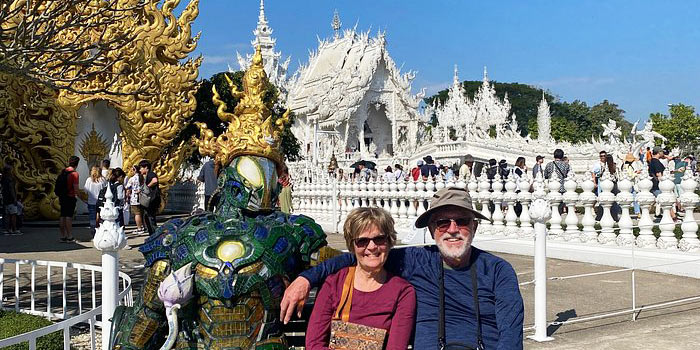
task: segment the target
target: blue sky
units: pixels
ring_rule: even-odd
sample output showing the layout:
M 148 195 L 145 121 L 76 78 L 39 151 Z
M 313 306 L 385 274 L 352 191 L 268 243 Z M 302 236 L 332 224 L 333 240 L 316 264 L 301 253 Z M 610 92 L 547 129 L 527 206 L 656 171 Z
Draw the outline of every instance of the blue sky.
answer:
M 620 0 L 592 1 L 581 0 L 541 1 L 445 1 L 332 0 L 302 1 L 266 0 L 265 5 L 266 16 L 277 40 L 277 49 L 284 57 L 292 56 L 290 70 L 294 73 L 299 63 L 307 60 L 309 51 L 318 47 L 317 37 L 332 37 L 330 23 L 334 10 L 338 9 L 344 29 L 357 25 L 358 30 L 386 31 L 389 52 L 398 66 L 418 71 L 413 87 L 414 92 L 425 86 L 431 94 L 451 84 L 454 63 L 458 65 L 461 80 L 480 80 L 485 65 L 494 81 L 517 82 L 546 88 L 565 101 L 582 100 L 592 105 L 607 99 L 624 109 L 628 120 L 646 119 L 652 112 L 666 112 L 668 103 L 682 103 L 700 107 L 700 1 L 668 1 Z M 202 33 L 196 53 L 205 56 L 199 77 L 207 78 L 213 74 L 227 69 L 227 64 L 238 69 L 235 52 L 252 53 L 250 44 L 257 21 L 259 0 L 200 0 L 200 12 L 193 29 Z

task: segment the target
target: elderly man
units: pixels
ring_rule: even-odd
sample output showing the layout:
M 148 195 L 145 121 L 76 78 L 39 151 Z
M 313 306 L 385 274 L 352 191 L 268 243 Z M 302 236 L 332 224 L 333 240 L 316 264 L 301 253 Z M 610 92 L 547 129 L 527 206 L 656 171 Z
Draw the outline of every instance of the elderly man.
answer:
M 487 219 L 472 208 L 467 190 L 451 187 L 435 192 L 430 208 L 416 220 L 416 228 L 428 227 L 438 247 L 413 247 L 392 250 L 386 264 L 387 270 L 406 279 L 414 286 L 417 297 L 417 316 L 414 337 L 414 349 L 443 349 L 445 344 L 457 343 L 479 349 L 523 349 L 523 303 L 516 275 L 511 265 L 504 260 L 471 245 L 479 219 Z M 304 272 L 287 289 L 281 304 L 281 319 L 288 323 L 296 307 L 298 315 L 312 285 L 317 287 L 327 275 L 356 262 L 351 254 L 344 254 Z

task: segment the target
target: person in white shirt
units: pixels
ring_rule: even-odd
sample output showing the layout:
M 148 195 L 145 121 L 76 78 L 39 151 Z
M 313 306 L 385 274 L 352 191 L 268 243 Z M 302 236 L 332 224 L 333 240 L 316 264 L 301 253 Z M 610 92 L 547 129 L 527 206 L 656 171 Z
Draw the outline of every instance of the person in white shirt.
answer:
M 385 169 L 385 173 L 383 174 L 384 182 L 391 182 L 395 181 L 395 176 L 391 167 L 389 166 L 388 165 Z
M 141 207 L 139 204 L 138 196 L 143 182 L 143 177 L 139 171 L 138 166 L 134 166 L 133 169 L 134 175 L 130 177 L 125 187 L 127 191 L 126 194 L 129 201 L 125 207 L 130 209 L 135 221 L 137 228 L 135 232 L 137 234 L 144 234 L 146 231 L 143 222 L 143 212 Z
M 198 181 L 204 183 L 205 207 L 204 209 L 207 211 L 211 211 L 213 203 L 210 203 L 212 196 L 216 191 L 218 185 L 217 182 L 217 172 L 213 158 L 204 163 L 201 169 L 197 178 Z
M 395 164 L 394 169 L 395 167 L 394 173 L 394 177 L 396 181 L 400 181 L 400 180 L 404 179 L 405 175 L 402 167 L 400 164 Z
M 464 163 L 460 166 L 459 171 L 459 178 L 467 183 L 470 179 L 472 174 L 472 169 L 474 160 L 472 155 L 468 153 L 465 157 Z
M 594 163 L 591 169 L 592 179 L 596 187 L 596 194 L 600 194 L 600 189 L 598 185 L 599 179 L 608 171 L 608 167 L 606 162 L 606 158 L 607 154 L 606 151 L 599 151 L 599 161 Z
M 108 159 L 103 159 L 101 163 L 101 172 L 103 178 L 108 179 L 110 174 L 110 160 Z
M 101 172 L 99 167 L 93 166 L 90 172 L 90 177 L 87 178 L 84 187 L 86 193 L 88 197 L 87 203 L 88 207 L 90 227 L 92 231 L 96 228 L 97 209 L 97 200 L 99 196 L 101 190 L 105 187 L 106 183 L 106 178 L 102 176 Z

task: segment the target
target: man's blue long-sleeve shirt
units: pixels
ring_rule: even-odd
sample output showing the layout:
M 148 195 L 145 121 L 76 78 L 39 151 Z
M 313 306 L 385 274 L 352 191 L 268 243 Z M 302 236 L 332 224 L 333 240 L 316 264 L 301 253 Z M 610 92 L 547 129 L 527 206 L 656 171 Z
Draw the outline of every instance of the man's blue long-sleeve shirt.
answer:
M 483 340 L 486 349 L 510 350 L 523 348 L 523 327 L 524 309 L 516 274 L 511 265 L 503 259 L 476 248 L 472 247 L 472 260 L 477 272 L 479 305 Z M 406 279 L 414 286 L 417 299 L 417 307 L 414 349 L 425 350 L 437 349 L 439 300 L 439 264 L 444 263 L 436 246 L 428 247 L 412 247 L 392 250 L 385 266 L 387 270 Z M 445 265 L 445 331 L 447 343 L 458 342 L 476 347 L 476 319 L 469 266 L 461 269 L 451 269 Z M 302 273 L 301 276 L 309 280 L 312 286 L 317 286 L 330 274 L 355 263 L 355 257 L 349 254 L 342 254 Z

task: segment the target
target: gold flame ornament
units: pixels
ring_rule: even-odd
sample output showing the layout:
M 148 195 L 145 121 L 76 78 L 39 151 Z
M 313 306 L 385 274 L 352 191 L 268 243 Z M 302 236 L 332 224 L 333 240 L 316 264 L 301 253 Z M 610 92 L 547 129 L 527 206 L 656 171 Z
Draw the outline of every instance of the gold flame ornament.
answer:
M 289 119 L 289 109 L 282 116 L 274 121 L 271 111 L 263 102 L 263 98 L 268 79 L 263 67 L 263 61 L 259 45 L 252 59 L 252 63 L 243 78 L 243 92 L 238 91 L 234 83 L 226 76 L 227 81 L 231 87 L 231 94 L 240 100 L 232 113 L 226 112 L 227 106 L 214 87 L 212 100 L 217 107 L 217 115 L 223 121 L 229 123 L 226 131 L 217 137 L 213 137 L 213 132 L 203 123 L 196 123 L 200 130 L 200 138 L 195 141 L 199 149 L 200 154 L 214 157 L 216 162 L 224 166 L 228 165 L 234 158 L 244 155 L 261 156 L 272 160 L 279 165 L 284 164 L 284 156 L 280 149 L 281 135 L 285 124 Z

